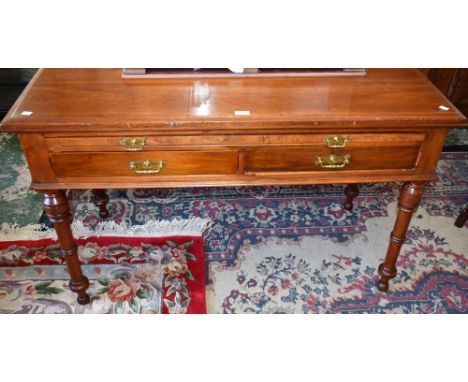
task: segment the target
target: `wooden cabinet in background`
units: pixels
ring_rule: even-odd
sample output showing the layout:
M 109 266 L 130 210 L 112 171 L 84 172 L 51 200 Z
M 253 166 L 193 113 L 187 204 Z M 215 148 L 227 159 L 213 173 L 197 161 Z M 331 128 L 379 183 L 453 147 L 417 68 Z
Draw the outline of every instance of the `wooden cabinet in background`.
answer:
M 466 116 L 468 115 L 468 68 L 426 68 L 421 70 L 442 93 Z

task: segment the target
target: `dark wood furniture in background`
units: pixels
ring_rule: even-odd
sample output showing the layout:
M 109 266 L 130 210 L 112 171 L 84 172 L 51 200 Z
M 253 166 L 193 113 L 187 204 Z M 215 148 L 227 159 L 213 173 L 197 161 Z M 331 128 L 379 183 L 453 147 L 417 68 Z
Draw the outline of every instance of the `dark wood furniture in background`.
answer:
M 468 68 L 455 68 L 451 69 L 443 68 L 426 68 L 421 70 L 442 93 L 466 116 L 468 116 Z
M 359 182 L 405 181 L 399 200 L 398 213 L 385 260 L 380 266 L 378 288 L 383 291 L 388 290 L 389 280 L 396 275 L 396 261 L 412 215 L 420 202 L 424 182 L 435 180 L 435 168 L 449 128 L 465 125 L 467 119 L 415 69 L 369 69 L 366 76 L 347 77 L 289 78 L 169 79 L 121 79 L 121 70 L 89 69 L 59 70 L 40 70 L 3 121 L 2 130 L 18 133 L 31 171 L 33 188 L 44 192 L 44 203 L 47 214 L 55 226 L 70 272 L 72 290 L 78 293 L 79 304 L 89 303 L 88 281 L 81 271 L 71 230 L 69 208 L 62 189 L 93 189 L 101 212 L 105 216 L 106 195 L 102 190 L 110 188 L 141 188 L 209 186 L 317 184 L 346 184 L 347 208 L 351 207 Z

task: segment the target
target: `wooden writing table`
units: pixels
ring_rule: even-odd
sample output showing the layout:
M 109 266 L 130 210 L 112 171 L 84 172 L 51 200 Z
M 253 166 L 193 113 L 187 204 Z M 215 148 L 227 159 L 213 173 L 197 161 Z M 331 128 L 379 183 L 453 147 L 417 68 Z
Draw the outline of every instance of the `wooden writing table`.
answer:
M 356 183 L 405 181 L 399 200 L 399 210 L 385 260 L 380 266 L 378 288 L 383 291 L 388 289 L 389 280 L 396 275 L 396 261 L 412 216 L 421 199 L 423 182 L 434 180 L 436 166 L 448 129 L 466 124 L 464 116 L 415 69 L 369 69 L 366 76 L 348 77 L 284 78 L 160 79 L 122 79 L 119 69 L 46 69 L 39 71 L 4 120 L 1 129 L 19 134 L 32 177 L 32 187 L 43 192 L 45 211 L 55 227 L 71 276 L 70 288 L 77 293 L 79 304 L 89 303 L 88 280 L 82 274 L 70 225 L 69 206 L 62 189 L 92 189 L 102 217 L 107 217 L 105 189 L 120 188 L 316 184 L 347 184 L 345 207 L 349 209 L 358 191 Z

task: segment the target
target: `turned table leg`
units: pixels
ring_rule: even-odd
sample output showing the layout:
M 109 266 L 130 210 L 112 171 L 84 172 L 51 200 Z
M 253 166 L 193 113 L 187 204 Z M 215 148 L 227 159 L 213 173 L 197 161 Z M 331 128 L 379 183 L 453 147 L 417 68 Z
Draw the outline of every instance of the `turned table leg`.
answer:
M 390 236 L 390 241 L 384 262 L 380 265 L 378 270 L 380 277 L 377 286 L 380 291 L 387 291 L 389 286 L 389 280 L 395 277 L 397 273 L 396 262 L 402 245 L 405 241 L 406 237 L 406 233 L 412 216 L 420 203 L 423 191 L 423 184 L 418 182 L 409 182 L 404 184 L 399 198 L 398 207 L 398 212 L 394 228 Z
M 456 227 L 461 228 L 463 227 L 468 219 L 468 207 L 466 207 L 464 212 L 461 213 L 457 218 L 454 224 Z
M 344 191 L 346 198 L 346 200 L 344 204 L 344 209 L 350 212 L 353 208 L 353 199 L 359 195 L 359 191 L 358 186 L 357 184 L 349 184 L 345 187 Z
M 94 204 L 99 208 L 99 216 L 104 219 L 109 217 L 109 212 L 107 208 L 107 205 L 109 201 L 109 198 L 105 190 L 99 189 L 94 189 L 93 191 L 92 189 L 93 200 Z
M 86 291 L 89 285 L 88 279 L 83 275 L 77 253 L 77 248 L 74 241 L 70 225 L 71 217 L 68 202 L 63 191 L 44 191 L 44 205 L 47 216 L 54 225 L 57 235 L 62 254 L 66 261 L 71 280 L 69 281 L 70 289 L 78 294 L 77 300 L 79 304 L 86 304 L 90 302 L 90 298 Z

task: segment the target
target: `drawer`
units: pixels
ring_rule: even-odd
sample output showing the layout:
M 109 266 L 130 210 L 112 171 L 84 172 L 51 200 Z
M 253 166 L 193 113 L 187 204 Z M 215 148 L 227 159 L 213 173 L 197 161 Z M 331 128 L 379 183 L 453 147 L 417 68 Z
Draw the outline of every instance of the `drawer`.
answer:
M 236 146 L 246 144 L 252 144 L 256 145 L 262 142 L 264 136 L 246 136 L 202 135 L 182 135 L 170 136 L 137 134 L 132 136 L 112 136 L 90 137 L 78 136 L 80 137 L 62 137 L 48 136 L 46 140 L 49 152 L 59 153 L 60 152 L 93 152 L 97 151 L 104 152 L 148 152 L 156 150 L 198 150 L 199 148 L 214 149 L 222 149 L 228 146 Z
M 108 177 L 152 177 L 195 175 L 210 175 L 233 174 L 237 173 L 238 163 L 237 152 L 232 150 L 223 151 L 158 151 L 112 153 L 103 152 L 91 153 L 76 152 L 58 153 L 51 153 L 49 156 L 52 168 L 57 177 L 100 177 L 104 180 Z
M 362 170 L 405 169 L 412 169 L 416 167 L 420 148 L 420 144 L 408 142 L 396 146 L 392 145 L 386 146 L 371 146 L 365 147 L 353 146 L 337 149 L 332 149 L 322 146 L 315 145 L 299 146 L 281 146 L 259 147 L 246 150 L 245 155 L 245 174 L 272 172 L 304 172 L 327 171 Z
M 129 136 L 60 136 L 46 135 L 47 151 L 56 153 L 65 152 L 131 152 L 161 150 L 196 150 L 200 148 L 227 147 L 254 147 L 276 145 L 309 145 L 325 147 L 334 146 L 333 142 L 324 143 L 328 138 L 337 136 L 326 134 L 260 134 L 238 135 L 182 135 L 170 136 L 135 133 L 135 135 Z M 405 142 L 420 142 L 424 140 L 425 134 L 417 133 L 403 133 L 399 134 L 391 133 L 354 133 L 340 136 L 347 138 L 346 147 L 353 147 L 365 145 L 370 147 L 375 145 L 382 146 L 398 146 Z

